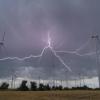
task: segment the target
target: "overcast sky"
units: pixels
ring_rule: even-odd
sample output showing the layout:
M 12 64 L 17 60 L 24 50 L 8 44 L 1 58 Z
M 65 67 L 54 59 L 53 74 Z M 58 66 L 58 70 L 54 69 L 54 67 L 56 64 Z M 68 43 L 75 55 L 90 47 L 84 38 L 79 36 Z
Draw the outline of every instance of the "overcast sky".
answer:
M 2 39 L 3 33 L 4 32 L 6 32 L 5 39 L 5 44 L 4 44 L 6 49 L 2 48 L 0 52 L 1 57 L 0 58 L 9 56 L 12 57 L 16 56 L 19 57 L 23 57 L 31 55 L 31 54 L 36 55 L 40 54 L 42 50 L 47 44 L 47 36 L 49 31 L 52 41 L 52 47 L 57 51 L 71 51 L 75 50 L 81 46 L 88 41 L 89 38 L 92 33 L 98 33 L 99 35 L 100 29 L 100 0 L 0 0 L 0 39 Z M 56 77 L 63 78 L 61 77 L 66 78 L 67 73 L 64 67 L 54 56 L 50 50 L 47 50 L 43 56 L 42 61 L 38 62 L 39 58 L 31 58 L 26 60 L 28 61 L 24 61 L 10 60 L 0 61 L 0 77 L 5 77 L 11 75 L 13 70 L 18 73 L 18 75 L 22 76 L 37 77 L 40 75 L 46 78 L 50 78 L 54 76 Z M 80 73 L 84 74 L 88 76 L 92 76 L 96 75 L 96 71 L 95 56 L 87 56 L 81 57 L 77 55 L 68 53 L 57 53 L 73 71 L 73 74 L 77 74 Z M 91 41 L 83 48 L 82 53 L 86 53 L 93 52 L 95 47 L 93 41 Z M 52 61 L 52 57 L 53 55 L 53 59 Z M 89 50 L 86 49 L 88 48 Z M 55 70 L 54 68 L 55 65 Z

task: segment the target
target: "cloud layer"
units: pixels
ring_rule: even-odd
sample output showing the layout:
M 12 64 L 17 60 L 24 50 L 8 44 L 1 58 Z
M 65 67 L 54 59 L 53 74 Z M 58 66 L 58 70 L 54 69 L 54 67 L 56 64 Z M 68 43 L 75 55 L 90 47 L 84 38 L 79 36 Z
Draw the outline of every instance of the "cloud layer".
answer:
M 48 31 L 50 31 L 50 35 L 52 39 L 52 45 L 54 49 L 58 51 L 63 50 L 63 51 L 70 50 L 75 50 L 78 48 L 87 41 L 90 37 L 91 33 L 98 33 L 99 35 L 100 30 L 99 25 L 100 27 L 100 19 L 99 21 L 100 15 L 100 5 L 99 7 L 100 1 L 98 0 L 46 0 L 0 0 L 0 38 L 2 39 L 3 32 L 6 31 L 5 44 L 6 49 L 2 49 L 0 54 L 1 56 L 0 58 L 9 56 L 12 57 L 16 56 L 19 57 L 23 57 L 31 55 L 31 54 L 36 55 L 40 54 L 42 50 L 47 44 L 47 35 Z M 25 66 L 25 68 L 29 66 L 30 66 L 34 69 L 32 74 L 30 75 L 34 77 L 36 75 L 34 70 L 36 70 L 38 76 L 40 71 L 40 75 L 44 75 L 42 77 L 46 78 L 50 77 L 49 78 L 54 76 L 60 78 L 66 78 L 67 73 L 63 66 L 61 65 L 57 59 L 53 56 L 52 55 L 48 49 L 47 55 L 46 52 L 39 64 L 38 59 L 39 58 L 34 58 L 28 59 L 25 61 L 8 60 L 4 61 L 0 61 L 0 70 L 1 70 L 0 74 L 1 77 L 5 77 L 12 74 L 12 69 L 15 72 L 22 69 L 22 71 L 24 71 L 23 67 Z M 88 76 L 92 76 L 96 75 L 96 71 L 95 56 L 87 56 L 81 57 L 77 55 L 68 53 L 56 53 L 61 56 L 64 61 L 72 68 L 73 72 L 76 76 L 80 73 L 81 73 Z M 94 45 L 92 41 L 91 43 L 84 47 L 86 48 L 80 53 L 86 53 L 92 51 L 92 52 L 95 50 L 93 45 L 91 48 L 91 44 Z M 54 60 L 52 60 L 52 56 Z M 55 70 L 54 68 L 53 66 L 55 66 Z M 91 75 L 89 74 L 91 71 Z

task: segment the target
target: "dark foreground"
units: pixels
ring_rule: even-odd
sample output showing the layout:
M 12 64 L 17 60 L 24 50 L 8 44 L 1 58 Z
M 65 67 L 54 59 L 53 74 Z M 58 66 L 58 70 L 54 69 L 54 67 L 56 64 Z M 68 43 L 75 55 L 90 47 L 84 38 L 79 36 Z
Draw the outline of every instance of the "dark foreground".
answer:
M 0 100 L 100 100 L 100 91 L 80 91 L 76 90 L 78 91 L 51 91 L 45 92 L 47 91 L 42 92 L 38 91 L 34 92 L 30 92 L 28 91 L 29 92 L 25 92 L 19 91 L 21 92 L 17 91 L 1 91 L 0 94 Z

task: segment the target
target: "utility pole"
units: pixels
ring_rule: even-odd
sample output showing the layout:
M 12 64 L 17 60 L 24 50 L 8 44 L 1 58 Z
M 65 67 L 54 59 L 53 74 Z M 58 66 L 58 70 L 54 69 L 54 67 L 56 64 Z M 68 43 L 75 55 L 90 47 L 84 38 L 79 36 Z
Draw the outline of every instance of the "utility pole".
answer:
M 66 84 L 66 87 L 69 87 L 69 83 L 68 80 L 69 79 L 65 80 Z
M 79 72 L 79 85 L 80 83 L 79 87 L 83 86 L 82 85 L 81 78 L 81 74 Z
M 11 89 L 13 89 L 14 78 L 12 74 L 11 81 Z
M 75 87 L 77 87 L 77 79 L 75 79 Z
M 99 35 L 95 34 L 97 35 L 92 35 L 91 38 L 95 40 L 95 44 L 96 54 L 96 64 L 98 77 L 99 85 L 99 89 L 100 87 L 100 74 L 99 70 L 100 72 L 99 59 L 99 54 L 98 49 L 99 51 L 98 45 L 99 39 Z

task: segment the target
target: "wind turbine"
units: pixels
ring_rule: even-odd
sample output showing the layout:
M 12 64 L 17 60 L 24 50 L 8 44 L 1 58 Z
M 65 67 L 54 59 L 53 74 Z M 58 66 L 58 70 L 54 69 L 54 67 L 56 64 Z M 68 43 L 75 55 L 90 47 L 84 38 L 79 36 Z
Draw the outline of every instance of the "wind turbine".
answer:
M 0 42 L 0 54 L 2 49 L 3 48 L 6 52 L 5 44 L 4 46 L 5 38 L 5 33 L 4 31 L 3 36 Z
M 92 35 L 91 38 L 95 40 L 95 44 L 96 56 L 96 64 L 98 77 L 99 85 L 99 89 L 100 87 L 100 64 L 99 60 L 100 60 L 99 58 L 100 54 L 99 49 L 99 45 L 100 39 L 98 34 L 94 34 L 96 35 Z
M 3 47 L 5 49 L 4 43 L 5 41 L 5 31 L 2 38 L 2 40 L 0 42 L 0 51 Z

